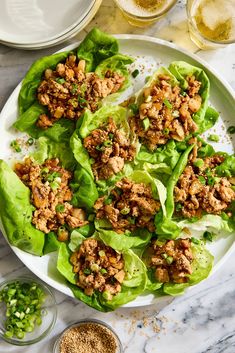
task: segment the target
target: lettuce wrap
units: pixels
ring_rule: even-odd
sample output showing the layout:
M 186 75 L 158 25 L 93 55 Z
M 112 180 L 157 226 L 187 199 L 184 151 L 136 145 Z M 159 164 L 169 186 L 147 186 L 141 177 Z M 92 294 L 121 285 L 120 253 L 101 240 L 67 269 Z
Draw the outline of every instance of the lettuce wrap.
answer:
M 162 215 L 166 215 L 165 200 L 166 202 L 167 193 L 166 188 L 161 181 L 151 175 L 147 170 L 147 166 L 143 166 L 145 170 L 133 170 L 132 174 L 128 175 L 128 180 L 132 181 L 136 183 L 143 183 L 151 186 L 152 194 L 154 199 L 160 201 Z M 141 247 L 145 245 L 151 240 L 152 234 L 147 229 L 143 228 L 136 228 L 134 231 L 126 230 L 124 234 L 126 239 L 125 243 L 120 242 L 117 249 L 121 251 L 130 248 L 137 247 Z M 103 234 L 107 238 L 112 242 L 112 239 L 116 240 L 120 239 L 121 235 L 114 231 L 110 222 L 106 219 L 95 219 L 95 228 L 99 231 L 101 239 Z M 109 195 L 112 188 L 111 187 L 108 192 Z
M 212 127 L 216 122 L 218 120 L 219 114 L 216 110 L 208 105 L 210 86 L 209 80 L 205 72 L 201 69 L 185 62 L 177 61 L 171 63 L 168 69 L 161 66 L 148 81 L 144 87 L 135 95 L 135 107 L 134 112 L 131 103 L 129 114 L 131 115 L 135 114 L 135 110 L 138 110 L 141 104 L 148 101 L 144 94 L 145 91 L 159 82 L 159 75 L 165 75 L 170 78 L 168 82 L 172 87 L 179 86 L 181 89 L 181 95 L 185 95 L 185 91 L 188 87 L 187 77 L 194 76 L 201 84 L 199 94 L 202 100 L 200 108 L 197 112 L 192 114 L 192 118 L 197 126 L 197 130 L 193 135 L 198 135 Z M 155 164 L 160 162 L 164 162 L 173 170 L 180 157 L 182 151 L 180 148 L 183 143 L 175 140 L 169 139 L 166 144 L 158 145 L 154 151 L 150 151 L 146 146 L 142 145 L 136 159 L 140 163 L 146 162 Z M 185 137 L 185 141 L 192 137 L 192 133 Z M 166 104 L 170 107 L 171 105 L 166 99 Z M 148 130 L 147 126 L 145 130 Z
M 131 133 L 129 125 L 127 119 L 127 110 L 120 106 L 115 106 L 107 105 L 104 106 L 94 113 L 87 110 L 80 119 L 77 124 L 77 127 L 70 140 L 70 144 L 72 151 L 73 149 L 74 156 L 77 162 L 82 168 L 86 170 L 89 175 L 94 178 L 92 167 L 93 160 L 90 157 L 87 151 L 83 145 L 83 140 L 94 130 L 98 129 L 104 124 L 108 123 L 108 119 L 111 117 L 119 129 L 125 137 L 129 139 L 132 145 L 138 149 L 138 142 L 135 136 Z M 130 162 L 126 162 L 122 171 L 113 176 L 109 179 L 105 180 L 97 180 L 96 182 L 98 190 L 107 191 L 108 187 L 112 185 L 122 177 L 128 175 L 133 172 L 133 166 Z
M 73 267 L 70 261 L 70 257 L 73 251 L 77 250 L 85 238 L 79 231 L 74 231 L 71 236 L 71 241 L 69 245 L 61 244 L 58 255 L 57 266 L 58 271 L 66 278 L 71 289 L 75 297 L 82 301 L 86 304 L 100 311 L 105 311 L 103 312 L 111 311 L 133 300 L 145 290 L 146 282 L 147 281 L 146 268 L 144 264 L 140 259 L 133 251 L 129 249 L 121 251 L 125 262 L 124 269 L 126 273 L 125 278 L 121 286 L 122 287 L 121 292 L 116 295 L 110 300 L 106 299 L 106 296 L 96 290 L 91 296 L 86 295 L 83 290 L 83 289 L 75 285 L 76 281 L 76 277 L 73 271 Z M 107 246 L 111 246 L 114 250 L 118 249 L 120 241 L 112 239 L 112 244 L 110 244 L 110 239 L 103 234 L 101 239 L 99 232 L 95 232 L 93 236 L 95 239 L 103 241 Z M 125 235 L 121 242 L 125 243 Z
M 224 211 L 220 215 L 212 214 L 208 214 L 204 213 L 201 218 L 193 217 L 189 219 L 184 219 L 182 216 L 180 217 L 175 214 L 176 205 L 174 199 L 174 188 L 188 163 L 188 159 L 194 145 L 189 145 L 182 154 L 167 183 L 167 196 L 165 205 L 166 207 L 166 216 L 161 211 L 156 215 L 155 220 L 156 232 L 160 238 L 171 239 L 177 238 L 182 230 L 186 227 L 189 231 L 196 232 L 201 235 L 206 231 L 211 231 L 215 234 L 228 234 L 235 230 L 235 219 L 234 215 L 235 203 L 233 200 L 228 210 L 231 214 L 230 218 Z M 204 157 L 211 157 L 215 155 L 223 155 L 225 159 L 222 163 L 215 168 L 215 180 L 219 177 L 226 177 L 230 178 L 235 176 L 235 159 L 234 155 L 229 155 L 223 152 L 216 153 L 212 147 L 200 138 L 198 138 L 201 144 L 197 154 L 199 161 L 203 161 Z M 213 183 L 214 177 L 213 178 L 209 173 L 208 180 Z
M 133 59 L 124 55 L 118 54 L 118 41 L 110 35 L 102 32 L 95 27 L 86 37 L 77 49 L 48 56 L 38 59 L 31 67 L 27 73 L 23 81 L 18 100 L 19 114 L 18 118 L 13 126 L 19 131 L 26 132 L 34 138 L 45 136 L 55 141 L 67 141 L 75 127 L 73 121 L 63 118 L 55 122 L 52 126 L 44 130 L 35 125 L 40 114 L 47 113 L 47 108 L 39 103 L 37 99 L 37 89 L 42 79 L 44 71 L 49 68 L 54 70 L 57 64 L 65 61 L 70 54 L 75 54 L 78 58 L 86 60 L 86 72 L 94 71 L 101 79 L 108 70 L 112 71 L 114 70 L 126 78 L 119 92 L 115 93 L 113 99 L 117 97 L 121 92 L 127 88 L 130 83 L 130 76 L 126 66 L 134 61 Z
M 166 295 L 170 295 L 175 296 L 180 295 L 184 293 L 185 289 L 198 283 L 208 277 L 212 269 L 213 265 L 213 261 L 214 257 L 210 253 L 204 246 L 203 242 L 198 241 L 198 244 L 191 243 L 191 247 L 194 258 L 192 264 L 192 274 L 187 276 L 189 281 L 185 283 L 172 283 L 174 282 L 162 283 L 158 282 L 154 274 L 154 269 L 148 268 L 148 264 L 147 267 L 148 280 L 146 290 L 153 292 L 157 296 Z M 147 259 L 144 259 L 144 262 L 147 262 Z M 142 257 L 146 256 L 146 254 Z

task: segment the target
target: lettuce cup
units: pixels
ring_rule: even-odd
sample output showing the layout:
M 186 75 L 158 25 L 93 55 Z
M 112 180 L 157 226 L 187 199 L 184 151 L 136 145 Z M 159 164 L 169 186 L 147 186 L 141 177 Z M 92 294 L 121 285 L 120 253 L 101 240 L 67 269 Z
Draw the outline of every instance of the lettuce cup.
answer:
M 72 233 L 69 245 L 61 244 L 58 255 L 57 268 L 62 275 L 67 279 L 69 286 L 73 292 L 74 296 L 93 308 L 102 311 L 108 311 L 113 310 L 133 300 L 145 290 L 147 278 L 145 266 L 138 256 L 129 248 L 129 244 L 123 245 L 122 251 L 118 250 L 120 241 L 112 239 L 112 247 L 109 238 L 103 233 L 101 238 L 99 232 L 95 232 L 92 237 L 86 238 L 78 230 Z

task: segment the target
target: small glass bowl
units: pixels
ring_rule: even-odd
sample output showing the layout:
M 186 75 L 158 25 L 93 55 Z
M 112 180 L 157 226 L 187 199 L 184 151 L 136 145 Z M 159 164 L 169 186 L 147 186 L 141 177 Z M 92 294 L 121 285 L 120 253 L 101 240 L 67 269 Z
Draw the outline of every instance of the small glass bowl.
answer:
M 40 286 L 45 294 L 45 300 L 42 306 L 42 321 L 41 325 L 35 325 L 35 329 L 32 332 L 26 333 L 24 338 L 20 339 L 16 337 L 9 338 L 4 336 L 6 330 L 4 326 L 6 306 L 4 302 L 0 302 L 0 337 L 7 342 L 14 345 L 20 346 L 31 345 L 38 342 L 48 335 L 48 334 L 52 329 L 56 321 L 57 315 L 57 308 L 55 298 L 49 287 L 40 281 L 32 277 L 24 276 L 20 276 L 20 277 L 5 281 L 0 284 L 0 292 L 5 286 L 14 282 L 29 283 L 35 283 Z
M 71 324 L 67 327 L 67 328 L 63 330 L 57 339 L 54 345 L 53 352 L 54 353 L 60 353 L 60 344 L 64 334 L 72 328 L 77 327 L 84 324 L 89 324 L 91 323 L 98 324 L 101 326 L 102 326 L 111 331 L 116 340 L 117 345 L 117 349 L 115 353 L 122 353 L 124 352 L 122 344 L 119 338 L 112 328 L 107 324 L 102 321 L 95 319 L 83 319 Z

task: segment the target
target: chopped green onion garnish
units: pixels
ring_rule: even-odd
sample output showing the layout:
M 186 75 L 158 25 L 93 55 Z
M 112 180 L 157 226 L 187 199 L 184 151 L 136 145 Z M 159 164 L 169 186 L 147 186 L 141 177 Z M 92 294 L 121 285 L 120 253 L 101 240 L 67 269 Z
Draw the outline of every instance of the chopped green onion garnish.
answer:
M 27 141 L 27 143 L 29 146 L 33 145 L 34 141 L 34 139 L 33 138 L 29 138 Z
M 129 214 L 130 210 L 130 208 L 129 207 L 125 207 L 119 212 L 123 215 L 125 215 Z
M 203 235 L 204 239 L 209 241 L 212 242 L 213 240 L 214 234 L 210 233 L 212 232 L 205 231 Z
M 151 77 L 152 76 L 146 76 L 145 79 L 145 83 L 147 83 Z
M 186 96 L 188 94 L 184 91 L 182 91 L 181 94 L 182 96 Z
M 72 84 L 72 87 L 71 92 L 74 96 L 76 94 L 78 89 L 78 85 L 76 84 Z
M 108 140 L 106 141 L 105 142 L 104 140 L 103 145 L 106 147 L 112 146 L 112 141 Z
M 58 172 L 53 172 L 49 174 L 48 174 L 46 178 L 47 181 L 51 182 L 55 180 L 56 178 L 61 177 L 61 174 Z M 49 170 L 48 168 L 43 168 L 41 172 L 41 174 L 44 169 L 44 171 L 46 170 L 50 171 Z
M 163 102 L 166 107 L 170 109 L 172 109 L 172 104 L 166 99 L 164 99 Z
M 109 135 L 108 135 L 110 140 L 112 140 L 114 136 L 114 134 L 113 133 L 109 133 Z
M 64 78 L 56 78 L 55 81 L 60 84 L 62 84 L 66 82 Z
M 203 176 L 198 176 L 198 179 L 202 185 L 205 185 L 206 184 L 206 180 L 205 179 Z
M 215 134 L 212 134 L 208 136 L 208 140 L 210 141 L 219 142 L 219 136 Z
M 229 128 L 228 126 L 227 132 L 230 134 L 234 134 L 235 132 L 235 126 L 230 126 Z
M 4 334 L 6 338 L 16 337 L 20 339 L 24 338 L 25 333 L 33 331 L 36 325 L 40 325 L 42 323 L 41 314 L 41 307 L 45 299 L 45 295 L 41 287 L 35 283 L 32 283 L 15 281 L 4 286 L 0 293 L 0 302 L 4 302 L 6 305 L 6 318 L 4 324 L 6 331 Z
M 139 75 L 139 71 L 140 70 L 136 69 L 132 72 L 132 77 L 135 78 Z
M 169 256 L 165 253 L 162 253 L 161 256 L 164 260 L 165 259 Z
M 58 206 L 57 204 L 55 208 L 56 212 L 60 212 L 59 213 L 64 211 L 65 207 L 63 204 L 58 204 Z
M 168 265 L 172 264 L 173 260 L 174 261 L 173 257 L 169 256 L 166 258 L 166 261 Z
M 167 135 L 169 134 L 169 129 L 168 128 L 164 128 L 163 131 L 164 134 Z
M 80 88 L 80 91 L 82 95 L 83 97 L 87 89 L 87 85 L 84 83 L 83 83 Z
M 183 207 L 182 204 L 178 203 L 177 202 L 175 206 L 176 212 L 180 211 Z
M 87 275 L 91 274 L 91 269 L 87 268 L 86 267 L 83 271 L 84 274 Z
M 150 121 L 149 118 L 146 118 L 142 121 L 144 129 L 146 132 L 148 130 L 150 125 Z
M 50 186 L 53 191 L 59 188 L 59 186 L 60 186 L 58 182 L 54 181 L 50 183 Z
M 100 270 L 100 272 L 102 275 L 107 273 L 107 270 L 103 268 Z
M 99 254 L 100 257 L 104 257 L 106 255 L 105 252 L 106 251 L 100 250 L 98 254 Z
M 194 237 L 191 237 L 191 242 L 195 244 L 200 244 L 200 240 Z
M 132 109 L 133 114 L 136 115 L 138 114 L 139 110 L 138 105 L 133 103 L 134 104 L 130 104 L 128 107 L 131 111 Z
M 198 158 L 199 159 L 196 159 L 193 163 L 195 167 L 202 168 L 204 165 L 204 161 L 202 159 Z
M 87 100 L 82 97 L 79 95 L 78 95 L 77 99 L 79 104 L 81 108 L 85 108 L 87 105 Z
M 10 146 L 14 151 L 18 153 L 21 152 L 21 148 L 17 140 L 13 140 L 10 144 Z
M 135 218 L 129 217 L 127 218 L 129 219 L 127 219 L 129 223 L 134 225 L 135 223 Z

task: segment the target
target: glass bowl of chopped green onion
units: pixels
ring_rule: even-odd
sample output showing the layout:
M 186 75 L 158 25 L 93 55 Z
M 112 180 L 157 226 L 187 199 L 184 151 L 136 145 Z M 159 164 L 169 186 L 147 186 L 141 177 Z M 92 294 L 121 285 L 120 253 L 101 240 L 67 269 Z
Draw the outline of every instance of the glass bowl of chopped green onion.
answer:
M 0 285 L 0 337 L 9 343 L 20 346 L 29 345 L 39 342 L 42 339 L 51 331 L 55 323 L 57 315 L 57 308 L 55 298 L 50 289 L 42 282 L 34 278 L 26 276 L 4 281 Z

